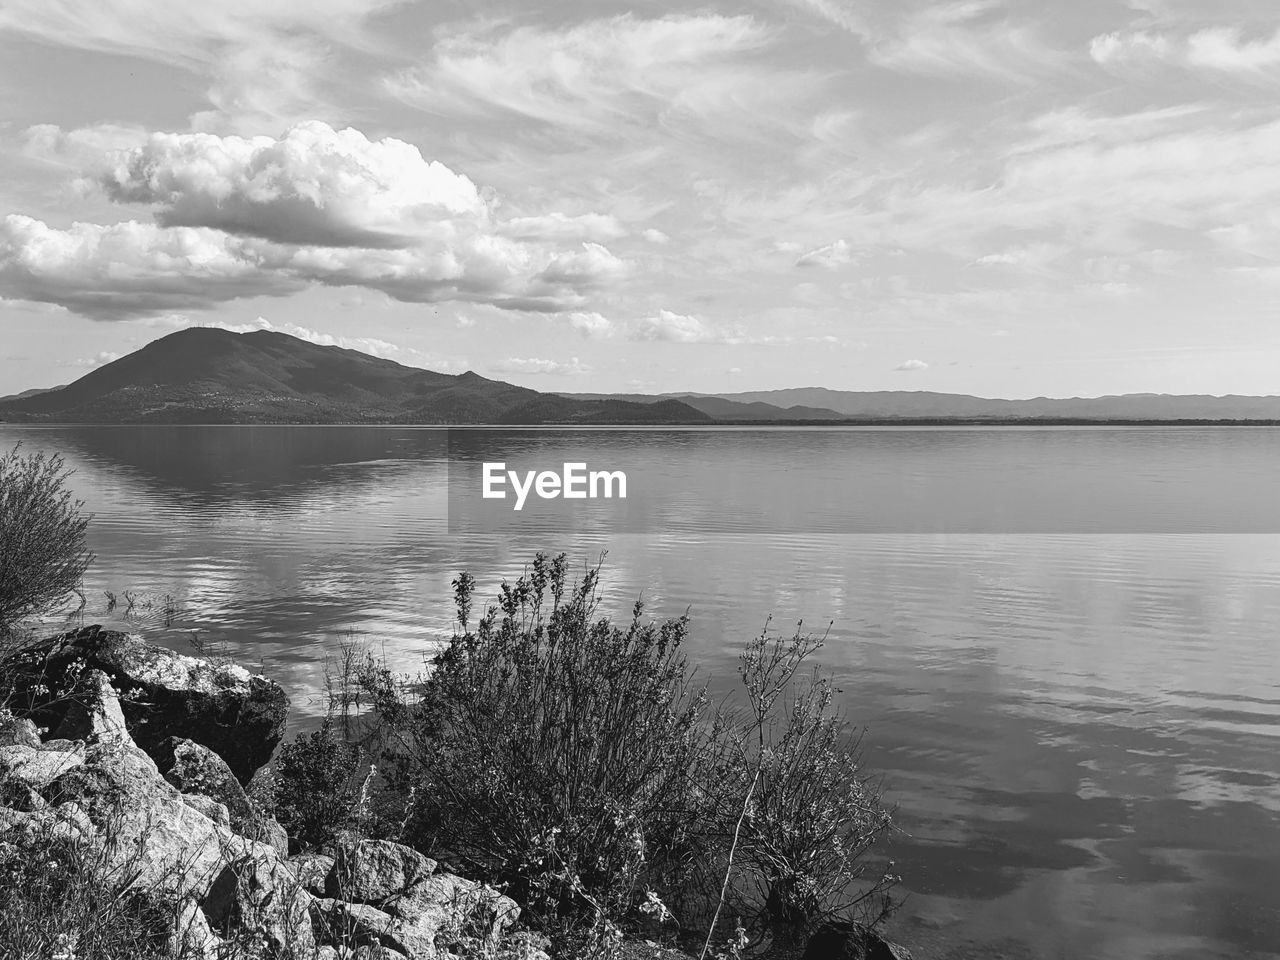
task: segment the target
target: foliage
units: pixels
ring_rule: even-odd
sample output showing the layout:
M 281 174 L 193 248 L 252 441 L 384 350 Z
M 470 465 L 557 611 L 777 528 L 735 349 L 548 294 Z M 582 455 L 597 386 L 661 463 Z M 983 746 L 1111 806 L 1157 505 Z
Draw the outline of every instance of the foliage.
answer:
M 291 848 L 308 849 L 319 846 L 349 826 L 353 818 L 358 795 L 354 782 L 359 762 L 358 750 L 335 733 L 332 722 L 326 719 L 321 728 L 308 735 L 300 735 L 282 747 L 275 763 L 272 797 L 275 817 L 288 833 Z
M 395 721 L 396 735 L 383 750 L 392 787 L 417 798 L 406 819 L 405 838 L 426 851 L 441 850 L 466 862 L 481 878 L 502 885 L 536 917 L 592 924 L 624 914 L 645 892 L 642 885 L 665 873 L 678 872 L 689 849 L 690 811 L 696 804 L 689 775 L 701 747 L 706 690 L 692 682 L 682 652 L 688 621 L 644 622 L 640 603 L 624 627 L 597 615 L 597 570 L 590 570 L 575 587 L 567 584 L 565 559 L 538 556 L 529 574 L 502 588 L 498 603 L 470 627 L 474 581 L 464 573 L 454 582 L 458 629 L 413 703 L 404 702 L 384 672 L 365 678 L 383 717 Z
M 704 957 L 714 936 L 732 954 L 767 943 L 795 942 L 824 921 L 843 918 L 874 926 L 887 915 L 894 876 L 869 867 L 871 849 L 890 827 L 893 813 L 882 804 L 877 786 L 861 773 L 857 742 L 843 716 L 833 709 L 833 687 L 819 672 L 802 684 L 796 677 L 823 640 L 801 633 L 779 639 L 767 628 L 744 651 L 740 671 L 746 702 L 711 703 L 705 684 L 695 683 L 683 653 L 689 619 L 646 622 L 638 602 L 626 624 L 615 624 L 598 611 L 599 567 L 569 585 L 565 558 L 538 556 L 525 576 L 502 586 L 497 602 L 472 623 L 476 581 L 464 572 L 454 582 L 457 628 L 427 677 L 411 685 L 368 657 L 356 671 L 364 700 L 374 705 L 384 808 L 402 811 L 381 821 L 382 830 L 434 856 L 459 860 L 476 877 L 504 887 L 564 949 L 590 956 L 615 955 L 622 934 L 708 931 Z
M 19 446 L 0 456 L 0 634 L 24 618 L 45 613 L 80 587 L 82 576 L 93 559 L 85 544 L 88 518 L 82 514 L 83 503 L 74 499 L 65 485 L 70 472 L 58 455 L 22 454 Z

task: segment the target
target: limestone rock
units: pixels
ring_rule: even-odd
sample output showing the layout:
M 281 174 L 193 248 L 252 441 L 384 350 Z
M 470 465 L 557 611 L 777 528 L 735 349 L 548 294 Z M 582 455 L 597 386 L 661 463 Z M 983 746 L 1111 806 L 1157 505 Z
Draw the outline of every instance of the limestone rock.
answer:
M 129 635 L 92 626 L 44 640 L 6 661 L 5 668 L 16 677 L 19 692 L 36 703 L 30 717 L 39 725 L 56 728 L 66 713 L 60 694 L 74 687 L 81 671 L 97 669 L 106 674 L 116 689 L 127 692 L 122 702 L 124 719 L 135 742 L 150 754 L 171 736 L 181 736 L 207 746 L 224 759 L 242 785 L 268 761 L 282 736 L 289 703 L 284 691 L 276 684 L 241 667 L 178 654 Z
M 0 723 L 0 747 L 9 746 L 23 746 L 39 749 L 41 745 L 41 741 L 38 729 L 31 720 L 15 717 L 11 717 Z
M 121 740 L 127 736 L 125 720 L 118 696 L 108 676 L 100 670 L 90 669 L 79 677 L 73 688 L 67 695 L 70 701 L 66 712 L 52 735 L 56 738 L 69 741 L 83 740 L 90 743 L 108 739 Z
M 244 856 L 227 863 L 214 880 L 200 905 L 214 930 L 235 930 L 239 935 L 264 940 L 268 954 L 275 956 L 310 956 L 316 945 L 310 910 L 312 897 L 300 888 L 286 864 L 273 857 Z
M 436 872 L 437 863 L 404 845 L 388 841 L 360 840 L 344 835 L 336 846 L 333 868 L 325 891 L 329 896 L 357 903 L 379 904 L 403 894 L 420 881 L 432 876 Z
M 332 871 L 335 863 L 334 858 L 319 853 L 307 853 L 289 858 L 288 863 L 300 884 L 305 889 L 317 896 L 324 896 L 327 879 Z

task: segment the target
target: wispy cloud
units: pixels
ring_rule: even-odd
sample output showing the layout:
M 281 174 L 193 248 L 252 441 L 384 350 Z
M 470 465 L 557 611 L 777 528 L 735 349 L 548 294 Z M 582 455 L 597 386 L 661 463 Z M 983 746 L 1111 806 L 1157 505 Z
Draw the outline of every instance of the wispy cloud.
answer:
M 1219 78 L 1258 83 L 1270 83 L 1280 80 L 1280 29 L 1256 39 L 1247 39 L 1239 26 L 1217 26 L 1190 32 L 1139 30 L 1117 31 L 1096 36 L 1090 44 L 1090 53 L 1095 62 L 1107 69 L 1125 75 L 1152 78 L 1160 69 L 1177 68 Z
M 575 356 L 565 360 L 558 360 L 538 358 L 509 358 L 492 365 L 491 369 L 500 373 L 511 373 L 541 375 L 574 375 L 589 372 L 591 368 L 583 363 Z
M 917 359 L 909 359 L 892 368 L 896 372 L 918 372 L 928 369 L 929 365 L 927 362 Z
M 1035 28 L 1011 19 L 999 3 L 988 0 L 963 0 L 956 2 L 922 7 L 908 17 L 895 37 L 874 42 L 869 51 L 869 60 L 882 67 L 902 72 L 941 76 L 956 75 L 975 75 L 1007 80 L 1018 80 L 1060 68 L 1065 60 L 1063 54 L 1046 45 Z

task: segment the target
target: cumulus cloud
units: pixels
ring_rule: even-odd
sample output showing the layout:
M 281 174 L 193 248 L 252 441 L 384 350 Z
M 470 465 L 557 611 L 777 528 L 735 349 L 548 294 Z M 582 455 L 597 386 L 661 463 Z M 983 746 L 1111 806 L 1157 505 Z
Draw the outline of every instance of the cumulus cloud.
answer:
M 121 354 L 117 352 L 109 351 L 101 351 L 94 356 L 65 361 L 64 365 L 83 368 L 95 368 L 112 362 L 120 358 Z
M 597 312 L 574 311 L 565 315 L 571 328 L 581 333 L 584 337 L 595 338 L 611 336 L 615 331 L 615 324 L 608 318 Z
M 160 226 L 198 226 L 289 243 L 338 246 L 397 247 L 416 239 L 437 236 L 443 227 L 484 222 L 490 214 L 474 183 L 438 162 L 425 160 L 415 146 L 393 138 L 371 141 L 355 128 L 336 130 L 321 121 L 299 123 L 280 138 L 154 133 L 141 146 L 104 153 L 95 177 L 112 201 L 153 206 Z
M 848 264 L 852 261 L 852 252 L 850 246 L 846 240 L 841 239 L 829 244 L 809 251 L 801 255 L 795 262 L 797 266 L 834 268 Z
M 929 364 L 927 362 L 917 359 L 909 359 L 892 368 L 896 372 L 909 372 L 922 371 L 928 368 Z
M 662 231 L 655 228 L 649 228 L 643 231 L 643 237 L 648 241 L 655 244 L 666 244 L 671 239 L 668 235 Z
M 591 369 L 574 356 L 565 361 L 537 358 L 509 358 L 493 365 L 492 369 L 497 372 L 543 375 L 569 375 L 587 372 Z
M 662 308 L 656 315 L 642 319 L 633 324 L 630 333 L 632 339 L 648 341 L 664 341 L 688 343 L 721 341 L 725 335 L 700 318 L 690 315 L 683 315 Z
M 305 123 L 278 139 L 222 137 L 205 134 L 158 134 L 129 149 L 99 149 L 91 174 L 112 201 L 154 207 L 156 223 L 78 224 L 60 230 L 28 217 L 9 215 L 0 226 L 0 293 L 58 305 L 92 317 L 114 319 L 201 308 L 238 297 L 287 295 L 312 284 L 367 287 L 408 303 L 459 300 L 527 310 L 558 311 L 581 306 L 584 292 L 625 276 L 631 266 L 596 241 L 582 241 L 565 249 L 554 237 L 521 240 L 535 232 L 531 217 L 507 232 L 470 179 L 423 157 L 413 145 L 389 138 L 372 142 L 355 129 L 337 131 L 321 123 Z M 609 217 L 541 218 L 565 234 L 610 232 Z M 84 162 L 101 141 L 72 135 L 61 141 Z M 58 150 L 58 137 L 46 130 L 37 137 Z

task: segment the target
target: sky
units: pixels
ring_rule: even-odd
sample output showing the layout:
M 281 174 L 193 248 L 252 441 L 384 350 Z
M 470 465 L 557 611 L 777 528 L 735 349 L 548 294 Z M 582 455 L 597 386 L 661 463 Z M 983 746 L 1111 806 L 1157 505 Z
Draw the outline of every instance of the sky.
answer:
M 1280 20 L 1273 0 L 751 0 L 700 5 L 564 0 L 549 4 L 383 0 L 0 0 L 0 394 L 68 382 L 156 338 L 193 325 L 277 330 L 431 369 L 480 374 L 550 391 L 713 392 L 818 386 L 850 390 L 934 390 L 996 397 L 1087 396 L 1127 392 L 1280 394 Z

